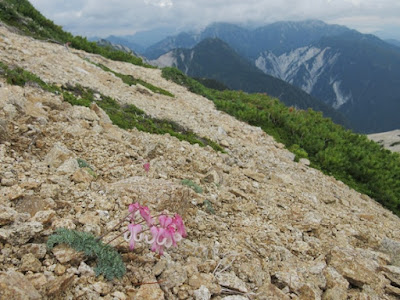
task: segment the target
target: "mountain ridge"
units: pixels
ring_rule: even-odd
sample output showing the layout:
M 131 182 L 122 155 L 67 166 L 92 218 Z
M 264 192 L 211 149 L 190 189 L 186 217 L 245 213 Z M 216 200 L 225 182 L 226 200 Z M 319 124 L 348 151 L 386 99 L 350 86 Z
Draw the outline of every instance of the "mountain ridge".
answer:
M 287 105 L 303 109 L 311 108 L 318 111 L 322 111 L 326 117 L 331 117 L 336 123 L 349 125 L 344 118 L 322 102 L 308 95 L 301 90 L 288 84 L 281 80 L 265 74 L 236 53 L 228 44 L 219 39 L 208 38 L 203 40 L 191 49 L 177 49 L 161 57 L 151 63 L 161 66 L 173 66 L 178 68 L 190 76 L 195 77 L 214 79 L 221 82 L 230 88 L 236 90 L 242 90 L 251 93 L 266 93 L 278 98 Z
M 309 21 L 305 22 L 280 22 L 250 31 L 233 24 L 215 24 L 208 27 L 201 33 L 195 35 L 185 34 L 185 45 L 191 47 L 208 36 L 221 38 L 242 56 L 252 62 L 265 73 L 286 81 L 304 90 L 308 93 L 344 114 L 350 121 L 355 131 L 368 133 L 396 129 L 400 127 L 399 120 L 394 112 L 400 107 L 399 85 L 397 81 L 400 62 L 400 49 L 383 41 L 372 35 L 366 35 L 342 26 L 326 24 L 320 21 Z M 179 40 L 170 37 L 157 44 L 151 49 L 153 57 L 175 47 L 180 48 Z

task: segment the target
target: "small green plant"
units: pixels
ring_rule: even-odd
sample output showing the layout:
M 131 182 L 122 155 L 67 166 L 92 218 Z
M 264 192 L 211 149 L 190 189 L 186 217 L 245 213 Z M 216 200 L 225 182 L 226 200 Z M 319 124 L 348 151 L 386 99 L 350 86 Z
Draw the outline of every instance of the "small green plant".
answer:
M 96 276 L 102 274 L 109 280 L 116 278 L 121 278 L 126 273 L 126 269 L 119 253 L 109 245 L 105 244 L 91 234 L 86 232 L 80 232 L 75 230 L 71 230 L 63 228 L 58 228 L 54 234 L 49 237 L 47 244 L 48 249 L 53 249 L 56 244 L 65 244 L 79 252 L 84 252 L 85 255 L 90 258 L 96 258 L 97 264 L 95 270 Z
M 91 166 L 84 160 L 80 158 L 78 158 L 77 161 L 80 168 L 89 168 L 93 170 Z
M 97 174 L 96 173 L 90 165 L 84 160 L 80 158 L 77 159 L 77 160 L 79 167 L 85 169 L 89 174 L 95 178 L 97 178 Z
M 205 201 L 204 199 L 203 205 L 207 213 L 214 214 L 215 214 L 215 211 L 213 207 L 211 202 L 210 201 L 206 199 Z
M 395 142 L 391 144 L 390 143 L 390 147 L 393 147 L 397 145 L 400 145 L 400 141 L 396 141 L 398 142 Z
M 197 193 L 202 193 L 203 191 L 203 189 L 197 184 L 191 180 L 187 179 L 185 179 L 180 182 L 182 183 L 180 184 L 185 185 L 191 188 Z

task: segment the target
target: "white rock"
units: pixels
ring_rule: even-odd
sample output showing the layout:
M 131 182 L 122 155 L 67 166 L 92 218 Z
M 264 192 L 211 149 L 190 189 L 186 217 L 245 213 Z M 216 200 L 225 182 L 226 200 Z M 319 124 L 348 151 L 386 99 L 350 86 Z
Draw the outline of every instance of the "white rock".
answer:
M 65 145 L 60 142 L 57 142 L 45 157 L 44 162 L 49 166 L 58 168 L 60 166 L 68 159 L 74 156 L 73 152 L 68 149 Z
M 211 293 L 203 284 L 200 288 L 194 291 L 194 296 L 196 300 L 209 300 L 211 297 Z
M 245 283 L 233 273 L 216 273 L 216 278 L 219 284 L 220 285 L 224 287 L 231 288 L 236 289 L 234 290 L 239 290 L 240 292 L 247 293 L 248 291 Z

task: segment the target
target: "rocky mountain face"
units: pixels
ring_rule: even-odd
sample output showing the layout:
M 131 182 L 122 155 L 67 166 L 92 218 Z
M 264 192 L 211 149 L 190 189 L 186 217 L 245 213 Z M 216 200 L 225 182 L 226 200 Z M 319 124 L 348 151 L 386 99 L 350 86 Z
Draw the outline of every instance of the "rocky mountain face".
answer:
M 191 48 L 201 41 L 207 38 L 218 38 L 229 44 L 239 54 L 254 64 L 265 73 L 283 80 L 298 87 L 342 113 L 350 122 L 355 131 L 366 133 L 387 131 L 400 128 L 400 120 L 396 112 L 400 110 L 400 86 L 397 81 L 400 76 L 400 49 L 379 39 L 375 36 L 362 34 L 342 26 L 326 24 L 320 21 L 311 20 L 300 22 L 279 22 L 252 30 L 246 29 L 236 25 L 220 23 L 211 25 L 199 34 L 182 34 L 178 36 L 167 38 L 149 48 L 145 55 L 153 59 L 175 48 Z M 185 36 L 185 43 L 181 43 L 181 36 Z
M 327 37 L 303 47 L 297 48 L 287 52 L 277 55 L 272 51 L 268 50 L 261 53 L 255 61 L 256 66 L 266 73 L 286 81 L 297 86 L 341 112 L 349 119 L 356 131 L 361 132 L 374 132 L 385 131 L 400 128 L 400 123 L 396 112 L 400 107 L 400 88 L 396 81 L 400 74 L 400 50 L 372 36 L 368 36 L 353 32 L 348 32 L 339 36 Z
M 160 67 L 171 66 L 176 67 L 188 75 L 197 78 L 208 78 L 216 80 L 222 83 L 232 90 L 241 90 L 251 93 L 266 93 L 281 100 L 285 105 L 295 107 L 306 110 L 311 108 L 317 111 L 321 111 L 325 117 L 329 117 L 335 122 L 348 127 L 348 123 L 342 115 L 328 105 L 311 96 L 302 90 L 282 80 L 264 73 L 245 59 L 239 55 L 226 43 L 219 39 L 215 39 L 210 38 L 202 41 L 191 49 L 176 49 L 161 56 L 156 60 L 151 61 L 151 63 Z
M 109 36 L 105 39 L 95 39 L 95 40 L 99 45 L 99 42 L 103 43 L 108 42 L 112 44 L 113 45 L 118 45 L 126 48 L 134 52 L 135 53 L 139 53 L 144 51 L 144 47 L 135 43 L 131 41 L 127 38 L 115 36 L 111 35 L 112 36 Z M 127 49 L 123 48 L 121 49 L 117 49 L 125 51 Z
M 109 42 L 111 41 L 104 39 L 99 39 L 95 42 L 100 46 L 105 47 L 109 47 L 115 50 L 121 51 L 130 54 L 138 56 L 137 55 L 131 48 L 130 48 L 121 44 Z
M 158 69 L 148 69 L 126 63 L 111 61 L 100 56 L 15 34 L 4 26 L 0 26 L 0 58 L 5 65 L 21 67 L 35 74 L 46 82 L 58 85 L 79 85 L 91 88 L 124 104 L 134 104 L 150 115 L 171 120 L 224 146 L 227 153 L 216 152 L 209 147 L 202 148 L 166 135 L 153 135 L 134 130 L 123 130 L 113 125 L 107 115 L 94 102 L 91 107 L 71 106 L 59 94 L 46 92 L 33 83 L 22 87 L 12 85 L 0 78 L 0 298 L 21 299 L 213 299 L 396 299 L 400 296 L 400 219 L 368 197 L 358 193 L 333 178 L 307 166 L 307 162 L 295 163 L 291 153 L 258 128 L 252 127 L 216 110 L 212 102 L 162 78 Z M 121 280 L 108 281 L 94 273 L 95 262 L 62 245 L 48 251 L 45 242 L 56 228 L 63 227 L 91 232 L 98 236 L 116 225 L 127 213 L 128 205 L 136 200 L 156 211 L 168 210 L 182 214 L 189 236 L 160 258 L 141 245 L 131 253 L 120 235 L 125 229 L 115 229 L 109 238 L 117 237 L 111 243 L 121 253 L 128 272 Z M 119 78 L 88 62 L 102 63 L 116 72 L 139 78 L 175 94 L 174 98 L 153 93 L 143 87 L 127 85 Z M 197 193 L 180 182 L 188 178 L 203 188 L 203 193 Z M 85 160 L 93 169 L 90 173 L 78 165 L 77 159 Z M 150 162 L 149 172 L 143 169 L 143 162 Z
M 317 20 L 311 20 L 299 22 L 277 22 L 254 29 L 244 28 L 235 24 L 225 23 L 214 23 L 208 26 L 199 33 L 194 33 L 184 32 L 177 35 L 170 36 L 148 47 L 143 54 L 150 59 L 156 59 L 161 55 L 173 49 L 180 48 L 191 48 L 204 39 L 213 38 L 219 38 L 227 43 L 241 55 L 252 60 L 256 59 L 260 53 L 268 49 L 278 55 L 294 49 L 308 45 L 312 42 L 326 36 L 337 35 L 349 31 L 347 27 L 336 25 L 329 25 Z

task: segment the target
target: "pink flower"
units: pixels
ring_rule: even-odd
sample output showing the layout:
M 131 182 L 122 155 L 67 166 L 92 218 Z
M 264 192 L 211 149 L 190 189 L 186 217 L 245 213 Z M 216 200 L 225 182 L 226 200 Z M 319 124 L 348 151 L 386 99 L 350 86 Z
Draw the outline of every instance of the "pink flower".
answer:
M 128 230 L 124 235 L 124 239 L 129 242 L 129 247 L 132 251 L 135 247 L 135 243 L 145 239 L 145 242 L 151 245 L 151 251 L 156 252 L 163 256 L 164 248 L 169 248 L 172 246 L 177 246 L 177 244 L 182 238 L 187 236 L 187 235 L 182 218 L 177 214 L 172 218 L 165 214 L 159 215 L 159 225 L 154 225 L 155 222 L 151 215 L 148 206 L 142 206 L 138 203 L 133 203 L 129 205 L 129 211 L 131 215 L 131 224 L 128 225 Z M 136 224 L 135 217 L 139 214 L 146 223 L 151 234 L 151 238 L 149 241 L 149 236 L 142 233 L 142 225 Z
M 181 236 L 182 237 L 186 237 L 187 235 L 187 233 L 182 219 L 180 215 L 178 214 L 176 214 L 172 221 L 172 222 L 176 227 L 177 231 Z
M 163 255 L 163 250 L 166 239 L 162 239 L 162 236 L 165 229 L 156 227 L 157 226 L 152 226 L 150 229 L 150 231 L 152 235 L 152 239 L 150 240 L 149 241 L 146 235 L 145 240 L 145 241 L 150 244 L 151 244 L 151 251 L 155 252 L 159 252 L 160 255 Z
M 143 167 L 146 172 L 148 172 L 150 169 L 150 163 L 146 163 L 142 165 L 144 166 Z
M 130 203 L 128 210 L 131 214 L 130 218 L 133 222 L 135 218 L 135 214 L 140 208 L 140 207 L 139 203 L 132 203 L 131 205 Z
M 142 240 L 143 236 L 143 234 L 138 235 L 142 230 L 142 226 L 139 224 L 129 224 L 128 227 L 128 231 L 124 234 L 124 238 L 128 243 L 129 241 L 129 246 L 130 250 L 133 250 L 135 246 L 135 242 L 138 242 Z
M 159 216 L 160 227 L 161 226 L 163 228 L 167 228 L 172 222 L 172 218 L 166 215 L 163 215 Z
M 140 214 L 142 217 L 146 222 L 149 227 L 151 227 L 153 225 L 154 221 L 150 214 L 150 211 L 148 207 L 142 206 L 139 208 Z
M 172 245 L 176 247 L 178 242 L 182 239 L 182 236 L 178 233 L 175 232 L 175 228 L 172 226 L 168 226 L 168 228 L 163 232 L 163 236 L 166 240 L 165 242 L 165 246 L 166 248 L 170 248 Z

